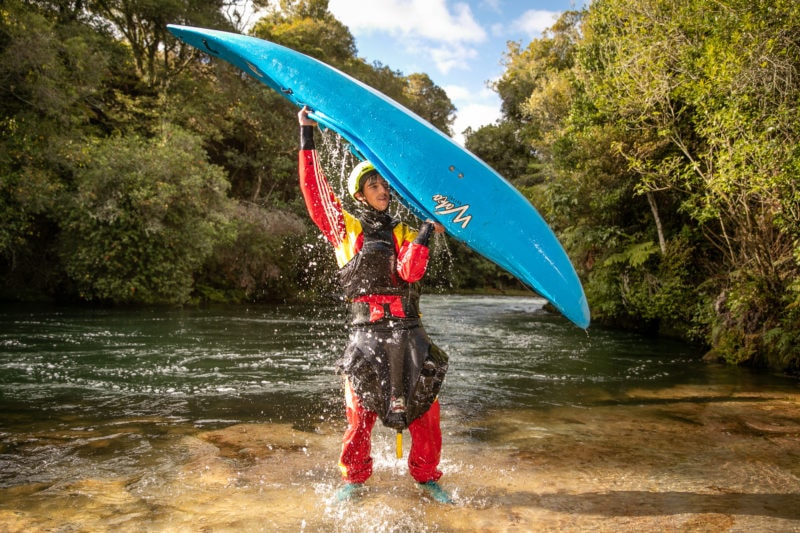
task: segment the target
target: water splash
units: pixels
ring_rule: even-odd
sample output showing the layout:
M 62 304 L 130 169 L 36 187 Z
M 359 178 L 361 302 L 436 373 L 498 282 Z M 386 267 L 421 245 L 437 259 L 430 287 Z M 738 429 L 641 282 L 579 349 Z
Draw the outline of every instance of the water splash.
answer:
M 345 203 L 350 199 L 347 191 L 347 179 L 352 169 L 357 165 L 358 161 L 349 148 L 349 143 L 332 130 L 323 130 L 319 137 L 321 141 L 321 147 L 318 153 L 324 173 L 336 195 Z

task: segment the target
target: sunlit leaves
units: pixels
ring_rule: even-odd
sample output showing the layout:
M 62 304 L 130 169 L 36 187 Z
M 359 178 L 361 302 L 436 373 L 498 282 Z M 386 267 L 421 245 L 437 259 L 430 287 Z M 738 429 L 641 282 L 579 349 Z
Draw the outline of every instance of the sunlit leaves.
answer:
M 605 116 L 639 135 L 643 142 L 619 144 L 623 154 L 642 178 L 636 190 L 677 193 L 681 199 L 680 212 L 689 214 L 720 257 L 716 275 L 725 274 L 716 290 L 722 292 L 717 310 L 730 334 L 718 337 L 730 353 L 742 350 L 735 360 L 746 360 L 770 350 L 756 349 L 761 328 L 779 323 L 786 314 L 786 289 L 800 271 L 800 265 L 791 253 L 797 247 L 796 228 L 800 223 L 796 208 L 796 149 L 800 136 L 798 127 L 800 35 L 800 10 L 797 3 L 783 0 L 714 2 L 702 0 L 679 3 L 663 0 L 597 0 L 587 14 L 581 65 L 591 96 Z

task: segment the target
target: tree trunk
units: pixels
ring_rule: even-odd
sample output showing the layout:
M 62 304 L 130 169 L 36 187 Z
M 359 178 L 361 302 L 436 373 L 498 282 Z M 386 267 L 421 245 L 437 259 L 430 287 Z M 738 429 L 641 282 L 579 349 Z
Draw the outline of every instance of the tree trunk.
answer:
M 649 191 L 645 193 L 653 214 L 658 236 L 659 244 L 662 254 L 662 255 L 666 255 L 666 243 L 660 218 L 657 204 L 653 192 Z

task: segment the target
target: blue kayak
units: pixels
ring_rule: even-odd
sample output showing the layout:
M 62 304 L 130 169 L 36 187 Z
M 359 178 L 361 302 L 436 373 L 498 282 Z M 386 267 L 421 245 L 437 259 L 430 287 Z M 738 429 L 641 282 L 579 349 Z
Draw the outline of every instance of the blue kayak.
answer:
M 200 28 L 170 25 L 167 29 L 179 39 L 213 56 L 227 61 L 276 91 L 297 106 L 306 105 L 314 111 L 310 116 L 321 125 L 335 131 L 345 139 L 384 176 L 405 204 L 422 219 L 432 219 L 442 224 L 450 235 L 506 270 L 550 302 L 573 323 L 585 330 L 590 324 L 589 307 L 580 281 L 566 253 L 551 229 L 529 201 L 506 180 L 480 159 L 414 113 L 371 87 L 320 61 L 275 43 L 244 35 Z

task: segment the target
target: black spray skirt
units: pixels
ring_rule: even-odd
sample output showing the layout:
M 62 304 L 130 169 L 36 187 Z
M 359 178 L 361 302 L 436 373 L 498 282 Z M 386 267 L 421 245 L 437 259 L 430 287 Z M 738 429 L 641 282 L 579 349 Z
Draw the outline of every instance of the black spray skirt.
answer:
M 376 412 L 384 425 L 398 430 L 403 429 L 427 411 L 438 395 L 448 368 L 448 356 L 432 343 L 417 319 L 384 319 L 373 324 L 355 326 L 351 332 L 349 342 L 338 368 L 349 378 L 350 384 L 365 409 Z

